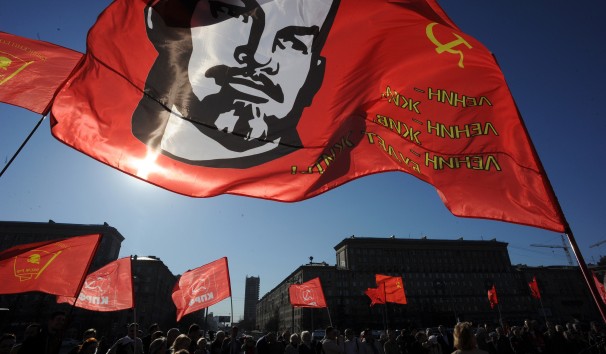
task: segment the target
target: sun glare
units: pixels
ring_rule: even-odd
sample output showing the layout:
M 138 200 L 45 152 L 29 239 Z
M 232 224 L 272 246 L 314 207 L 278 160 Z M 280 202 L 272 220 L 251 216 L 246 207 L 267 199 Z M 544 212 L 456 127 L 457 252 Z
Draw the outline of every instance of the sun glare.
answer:
M 145 158 L 134 163 L 137 170 L 136 175 L 140 178 L 147 179 L 150 173 L 158 172 L 161 168 L 156 163 L 157 158 L 159 154 L 158 152 L 148 148 L 147 153 Z

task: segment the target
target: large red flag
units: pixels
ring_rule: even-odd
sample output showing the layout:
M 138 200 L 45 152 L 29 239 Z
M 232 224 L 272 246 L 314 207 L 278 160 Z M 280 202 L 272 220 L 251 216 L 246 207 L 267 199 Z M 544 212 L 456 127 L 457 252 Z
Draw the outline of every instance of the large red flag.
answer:
M 531 292 L 531 296 L 537 299 L 541 299 L 541 296 L 536 278 L 536 276 L 534 276 L 532 281 L 528 283 Z
M 36 113 L 45 113 L 55 93 L 59 87 L 67 78 L 83 55 L 75 51 L 46 42 L 24 38 L 0 31 L 0 101 L 25 108 Z
M 134 296 L 132 282 L 131 260 L 129 256 L 112 262 L 87 276 L 76 302 L 74 306 L 94 311 L 106 312 L 134 308 Z M 65 302 L 74 305 L 75 297 L 57 296 L 57 303 Z
M 322 308 L 327 307 L 321 283 L 319 278 L 315 278 L 313 279 L 301 284 L 294 284 L 289 286 L 289 294 L 290 302 L 293 307 Z
M 93 235 L 81 236 L 59 240 L 55 240 L 19 245 L 6 250 L 0 253 L 0 294 L 11 294 L 38 291 L 50 294 L 75 297 L 78 292 L 95 253 L 101 237 L 98 233 Z
M 177 308 L 177 321 L 179 321 L 183 316 L 201 309 L 206 308 L 230 296 L 231 296 L 231 289 L 227 258 L 222 258 L 190 271 L 185 272 L 180 278 L 173 288 L 172 298 Z
M 385 283 L 380 283 L 377 288 L 367 288 L 366 292 L 365 293 L 371 300 L 370 307 L 374 306 L 376 304 L 385 304 L 386 302 Z
M 384 297 L 386 302 L 389 302 L 403 304 L 407 304 L 407 299 L 406 299 L 403 281 L 401 277 L 376 274 L 375 277 L 377 285 L 379 285 L 379 289 L 381 289 L 381 285 L 383 285 L 385 294 Z
M 297 201 L 318 195 L 358 177 L 380 172 L 397 171 L 408 173 L 434 186 L 447 207 L 457 216 L 502 220 L 563 232 L 565 222 L 502 74 L 490 51 L 451 22 L 435 0 L 280 0 L 227 5 L 221 2 L 117 0 L 104 12 L 89 33 L 87 54 L 84 63 L 59 93 L 53 107 L 52 132 L 56 138 L 102 162 L 154 184 L 185 195 L 207 197 L 227 193 L 283 201 Z M 368 25 L 370 18 L 381 20 Z
M 497 292 L 496 291 L 495 285 L 493 285 L 491 289 L 489 289 L 487 293 L 488 297 L 488 300 L 492 310 L 494 307 L 494 306 L 498 304 Z

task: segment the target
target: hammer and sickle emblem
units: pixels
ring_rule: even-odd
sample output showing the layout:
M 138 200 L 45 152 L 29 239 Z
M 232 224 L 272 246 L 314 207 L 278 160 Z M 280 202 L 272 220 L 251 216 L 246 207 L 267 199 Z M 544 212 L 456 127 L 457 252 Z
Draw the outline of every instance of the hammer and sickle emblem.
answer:
M 433 27 L 438 24 L 434 22 L 427 25 L 426 30 L 426 34 L 432 43 L 436 45 L 436 52 L 439 54 L 446 52 L 453 54 L 458 54 L 460 58 L 458 65 L 459 67 L 464 68 L 463 62 L 464 56 L 462 51 L 453 49 L 454 48 L 460 45 L 465 45 L 469 50 L 473 47 L 460 36 L 455 33 L 451 33 L 458 39 L 456 39 L 450 42 L 444 44 L 438 41 L 435 36 L 433 32 Z

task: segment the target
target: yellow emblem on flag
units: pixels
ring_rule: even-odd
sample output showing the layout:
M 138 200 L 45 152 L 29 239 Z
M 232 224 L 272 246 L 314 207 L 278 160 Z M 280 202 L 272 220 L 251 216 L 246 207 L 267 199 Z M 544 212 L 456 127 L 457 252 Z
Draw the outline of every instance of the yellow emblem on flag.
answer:
M 62 251 L 51 252 L 41 249 L 37 249 L 15 257 L 14 266 L 14 275 L 21 281 L 25 281 L 38 278 L 42 273 L 56 258 Z
M 456 39 L 444 44 L 439 41 L 435 36 L 433 29 L 437 23 L 433 22 L 426 26 L 426 34 L 429 39 L 436 47 L 435 51 L 439 54 L 446 52 L 459 55 L 459 61 L 458 66 L 464 69 L 463 59 L 464 61 L 464 56 L 463 51 L 452 49 L 460 45 L 464 45 L 469 49 L 473 48 L 468 42 L 456 33 L 452 33 L 456 38 Z
M 14 55 L 4 51 L 0 51 L 0 85 L 2 85 L 10 80 L 16 76 L 27 67 L 35 61 L 26 61 L 21 59 Z

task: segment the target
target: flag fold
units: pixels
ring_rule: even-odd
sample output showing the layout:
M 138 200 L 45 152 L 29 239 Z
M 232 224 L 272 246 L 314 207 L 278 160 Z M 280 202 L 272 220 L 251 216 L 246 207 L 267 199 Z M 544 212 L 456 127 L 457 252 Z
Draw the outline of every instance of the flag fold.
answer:
M 396 303 L 403 304 L 407 304 L 407 301 L 404 288 L 404 284 L 402 278 L 398 276 L 391 276 L 379 274 L 375 274 L 375 279 L 379 290 L 384 290 L 384 298 L 386 302 Z
M 497 292 L 494 284 L 491 289 L 489 289 L 487 293 L 488 297 L 488 300 L 492 310 L 494 307 L 494 306 L 498 304 Z
M 541 299 L 541 295 L 539 289 L 537 280 L 535 275 L 532 281 L 528 283 L 530 290 L 532 298 L 533 297 L 537 299 Z

